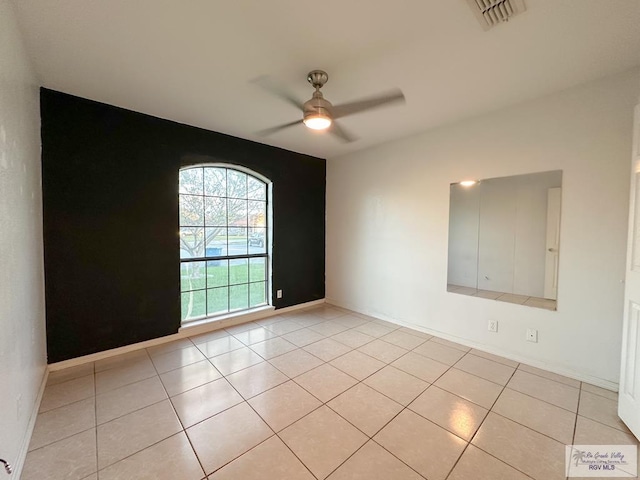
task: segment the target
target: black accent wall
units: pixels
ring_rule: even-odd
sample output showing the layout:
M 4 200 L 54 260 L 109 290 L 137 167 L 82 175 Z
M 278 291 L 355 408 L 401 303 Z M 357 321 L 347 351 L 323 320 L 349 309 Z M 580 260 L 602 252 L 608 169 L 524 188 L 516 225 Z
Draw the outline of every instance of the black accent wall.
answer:
M 283 289 L 283 299 L 272 298 L 272 305 L 279 308 L 325 298 L 325 160 L 157 118 L 42 88 L 41 95 L 44 232 L 47 334 L 48 359 L 50 363 L 176 333 L 180 324 L 178 209 L 178 173 L 181 166 L 193 164 L 194 158 L 207 162 L 222 162 L 244 166 L 265 176 L 273 182 L 273 291 Z

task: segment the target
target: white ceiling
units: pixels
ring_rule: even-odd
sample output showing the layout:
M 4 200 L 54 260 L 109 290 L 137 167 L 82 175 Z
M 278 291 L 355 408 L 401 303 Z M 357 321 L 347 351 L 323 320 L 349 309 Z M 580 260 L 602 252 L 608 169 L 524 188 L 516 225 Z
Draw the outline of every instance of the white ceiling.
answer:
M 42 86 L 161 117 L 325 158 L 329 158 L 493 110 L 640 65 L 640 0 L 526 0 L 527 12 L 485 33 L 464 0 L 185 0 L 14 0 L 14 5 Z M 318 68 L 326 70 L 331 78 L 322 91 L 334 105 L 399 86 L 406 95 L 407 105 L 389 107 L 343 119 L 342 124 L 360 139 L 347 145 L 331 136 L 297 126 L 262 139 L 254 132 L 301 117 L 294 107 L 259 88 L 249 80 L 268 74 L 289 87 L 304 102 L 313 91 L 306 81 L 306 72 Z

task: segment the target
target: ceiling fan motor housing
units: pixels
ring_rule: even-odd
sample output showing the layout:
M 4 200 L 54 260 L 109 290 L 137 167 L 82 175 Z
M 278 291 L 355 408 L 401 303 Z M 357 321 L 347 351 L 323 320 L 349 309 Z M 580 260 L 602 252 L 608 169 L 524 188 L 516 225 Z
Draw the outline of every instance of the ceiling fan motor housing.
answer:
M 304 108 L 303 117 L 305 120 L 310 117 L 315 117 L 322 116 L 331 119 L 332 117 L 331 111 L 332 107 L 332 104 L 324 98 L 321 92 L 318 89 L 313 95 L 311 99 L 304 103 Z

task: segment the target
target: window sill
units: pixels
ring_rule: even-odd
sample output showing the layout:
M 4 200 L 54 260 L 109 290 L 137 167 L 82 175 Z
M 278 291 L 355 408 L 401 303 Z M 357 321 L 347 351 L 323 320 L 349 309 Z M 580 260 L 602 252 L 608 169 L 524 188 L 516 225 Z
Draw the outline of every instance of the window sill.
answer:
M 179 332 L 189 332 L 195 334 L 236 325 L 271 316 L 271 312 L 275 310 L 275 306 L 270 305 L 263 306 L 241 311 L 213 317 L 204 317 L 198 318 L 182 323 Z

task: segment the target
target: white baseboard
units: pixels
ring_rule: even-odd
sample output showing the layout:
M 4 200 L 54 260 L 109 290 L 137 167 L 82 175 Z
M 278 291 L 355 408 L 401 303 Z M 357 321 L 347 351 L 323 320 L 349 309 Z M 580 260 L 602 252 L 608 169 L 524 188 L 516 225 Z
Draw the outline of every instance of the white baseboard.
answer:
M 364 312 L 357 312 L 353 307 L 329 298 L 327 298 L 326 303 L 351 310 L 355 313 L 358 313 L 399 325 L 461 344 L 465 346 L 503 357 L 516 362 L 522 363 L 570 378 L 597 386 L 612 391 L 617 392 L 619 387 L 618 383 L 579 372 L 533 358 L 508 352 L 494 346 L 468 340 L 464 338 L 454 336 L 440 331 L 409 323 L 400 321 L 396 319 L 382 315 L 375 316 Z
M 48 368 L 45 368 L 44 373 L 37 396 L 33 405 L 26 432 L 24 434 L 18 456 L 12 465 L 13 472 L 12 475 L 13 478 L 20 479 L 24 466 L 30 443 L 40 407 L 49 374 Z
M 325 303 L 325 299 L 317 300 L 275 310 L 273 307 L 264 307 L 237 315 L 227 316 L 220 319 L 198 321 L 184 327 L 179 328 L 178 333 L 129 345 L 50 364 L 47 371 L 55 371 L 99 360 L 166 343 L 191 336 L 209 332 L 289 312 L 313 307 Z
M 234 314 L 217 317 L 214 319 L 205 319 L 189 323 L 179 328 L 178 334 L 187 334 L 185 336 L 190 336 L 213 331 L 228 327 L 245 323 L 275 315 L 275 310 L 273 306 L 266 306 L 239 314 Z M 278 309 L 278 314 L 281 312 Z
M 325 298 L 317 300 L 308 302 L 278 309 L 275 314 L 287 313 L 300 310 L 305 310 L 319 305 L 326 304 Z

